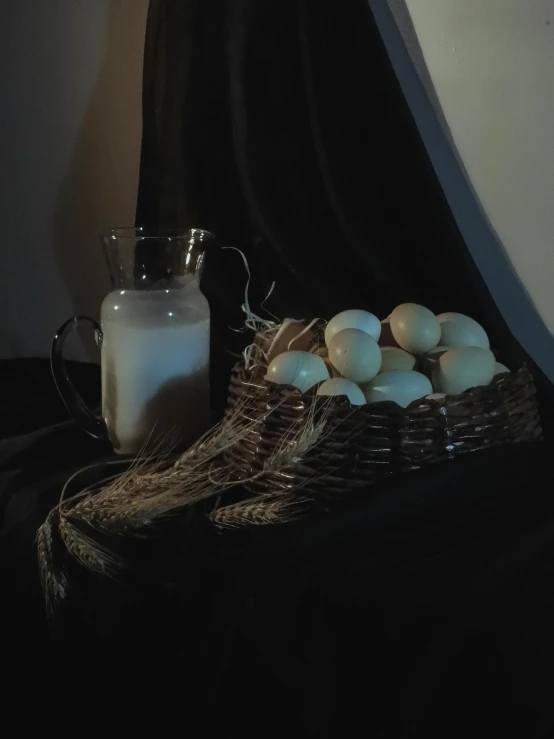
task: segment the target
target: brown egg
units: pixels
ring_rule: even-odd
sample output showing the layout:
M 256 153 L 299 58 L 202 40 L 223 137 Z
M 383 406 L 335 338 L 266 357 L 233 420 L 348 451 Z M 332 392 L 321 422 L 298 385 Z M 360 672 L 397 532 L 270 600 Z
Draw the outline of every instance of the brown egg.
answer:
M 278 355 L 289 350 L 304 351 L 308 350 L 313 341 L 313 331 L 307 330 L 303 333 L 306 327 L 302 322 L 287 318 L 283 322 L 272 342 L 268 351 L 268 361 L 270 362 Z
M 390 325 L 390 316 L 382 321 L 381 322 L 381 332 L 378 344 L 383 347 L 384 346 L 396 347 L 399 348 L 398 344 L 392 333 Z

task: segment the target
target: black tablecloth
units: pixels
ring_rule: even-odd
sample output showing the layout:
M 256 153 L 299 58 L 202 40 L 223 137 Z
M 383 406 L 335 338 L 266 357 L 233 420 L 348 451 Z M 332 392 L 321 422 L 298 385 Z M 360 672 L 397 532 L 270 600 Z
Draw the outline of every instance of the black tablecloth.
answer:
M 10 389 L 2 420 L 0 499 L 4 510 L 0 550 L 3 626 L 3 669 L 15 691 L 22 689 L 29 705 L 45 697 L 87 715 L 124 718 L 128 727 L 154 719 L 162 736 L 162 723 L 192 736 L 257 737 L 427 737 L 516 736 L 525 739 L 554 736 L 554 546 L 553 443 L 545 442 L 490 449 L 364 490 L 346 500 L 331 514 L 278 527 L 220 532 L 207 525 L 201 510 L 170 519 L 137 547 L 133 570 L 116 582 L 94 578 L 73 567 L 70 599 L 49 630 L 42 605 L 33 544 L 35 533 L 71 471 L 108 455 L 110 450 L 80 434 L 65 415 L 48 384 L 45 365 L 29 363 L 18 373 L 8 366 Z M 92 389 L 97 370 L 81 369 Z M 38 429 L 47 414 L 53 425 Z

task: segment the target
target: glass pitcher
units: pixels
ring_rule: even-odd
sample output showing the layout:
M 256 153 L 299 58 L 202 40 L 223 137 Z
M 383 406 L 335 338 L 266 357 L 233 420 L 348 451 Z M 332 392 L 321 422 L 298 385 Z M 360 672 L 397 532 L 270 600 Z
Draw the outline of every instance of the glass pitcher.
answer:
M 215 238 L 209 232 L 198 229 L 181 232 L 158 234 L 142 228 L 121 228 L 102 233 L 102 240 L 111 280 L 111 290 L 102 302 L 100 324 L 85 316 L 77 316 L 67 320 L 54 338 L 51 355 L 53 376 L 64 403 L 86 432 L 97 438 L 108 434 L 116 453 L 135 455 L 145 449 L 161 445 L 164 449 L 188 446 L 209 428 L 209 350 L 210 316 L 208 303 L 199 286 L 206 245 Z M 63 345 L 69 334 L 83 322 L 93 326 L 101 349 L 102 397 L 102 419 L 95 416 L 77 392 L 68 375 L 63 356 Z

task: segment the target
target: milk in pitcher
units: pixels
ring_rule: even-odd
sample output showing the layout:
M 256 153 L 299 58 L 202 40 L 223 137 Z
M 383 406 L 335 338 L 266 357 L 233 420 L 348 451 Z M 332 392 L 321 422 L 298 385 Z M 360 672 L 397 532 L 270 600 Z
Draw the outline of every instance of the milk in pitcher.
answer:
M 155 448 L 185 447 L 201 436 L 209 426 L 209 351 L 210 319 L 208 302 L 199 290 L 197 281 L 193 278 L 181 287 L 171 289 L 115 290 L 104 299 L 101 310 L 102 342 L 102 413 L 110 430 L 110 437 L 116 451 L 121 454 L 135 454 Z

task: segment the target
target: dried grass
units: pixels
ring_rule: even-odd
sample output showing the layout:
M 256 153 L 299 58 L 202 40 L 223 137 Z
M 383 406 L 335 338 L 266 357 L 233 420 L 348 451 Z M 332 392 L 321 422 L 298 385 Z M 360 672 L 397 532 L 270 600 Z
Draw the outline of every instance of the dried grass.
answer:
M 259 413 L 245 400 L 232 407 L 225 418 L 189 449 L 172 462 L 160 443 L 150 445 L 124 473 L 112 476 L 68 499 L 64 496 L 70 480 L 64 488 L 59 505 L 51 513 L 37 534 L 37 548 L 42 581 L 48 609 L 52 609 L 67 596 L 69 584 L 66 574 L 57 565 L 52 553 L 52 538 L 57 535 L 68 553 L 82 566 L 96 575 L 114 577 L 126 567 L 126 563 L 104 543 L 113 535 L 145 536 L 151 527 L 186 507 L 221 494 L 239 484 L 292 468 L 306 457 L 324 437 L 327 413 L 316 414 L 315 402 L 307 411 L 303 423 L 290 430 L 266 461 L 262 470 L 246 479 L 232 466 L 222 462 L 224 453 L 255 430 L 260 420 Z M 297 516 L 305 500 L 288 495 L 266 496 L 219 508 L 209 517 L 217 526 L 260 525 L 285 522 Z M 266 417 L 280 408 L 278 404 L 264 412 Z
M 282 495 L 269 496 L 252 500 L 248 500 L 219 508 L 210 514 L 210 520 L 221 528 L 231 528 L 249 525 L 272 525 L 286 523 L 299 517 L 303 511 L 303 507 L 308 501 L 287 493 Z
M 46 520 L 37 533 L 36 540 L 39 568 L 39 575 L 45 599 L 47 614 L 51 617 L 57 605 L 65 599 L 69 591 L 69 581 L 66 571 L 56 560 L 54 553 L 54 544 L 55 528 L 57 527 L 58 509 L 54 508 L 49 514 Z

